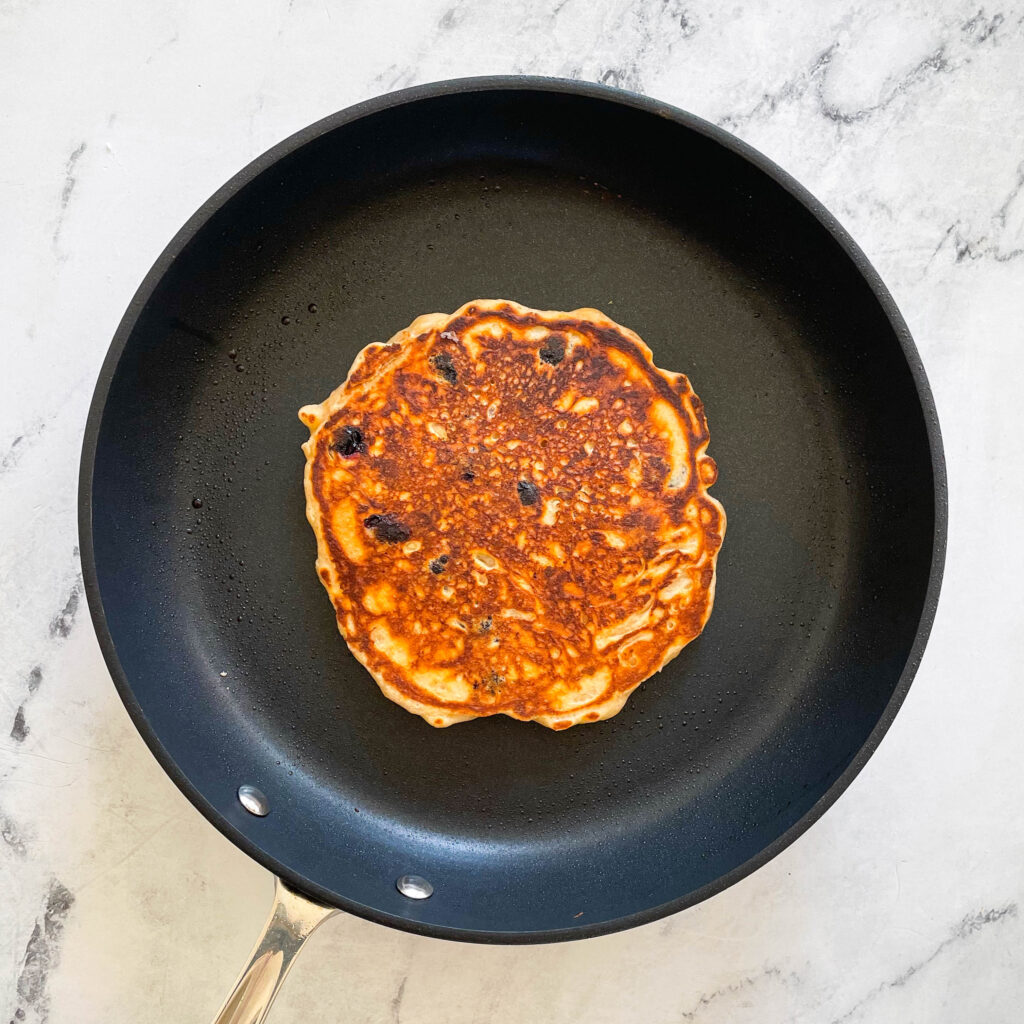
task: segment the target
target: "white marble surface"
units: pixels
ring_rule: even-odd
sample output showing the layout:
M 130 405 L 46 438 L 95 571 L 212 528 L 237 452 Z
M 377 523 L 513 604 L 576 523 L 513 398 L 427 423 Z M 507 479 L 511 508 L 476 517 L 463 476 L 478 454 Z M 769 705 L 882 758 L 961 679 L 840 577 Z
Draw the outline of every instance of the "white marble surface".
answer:
M 1024 540 L 1020 508 L 1024 492 L 1024 5 L 963 0 L 722 4 L 701 0 L 251 0 L 247 4 L 190 0 L 0 0 L 0 297 L 3 367 L 0 371 L 0 1021 L 153 1024 L 211 1016 L 264 917 L 271 890 L 268 875 L 219 836 L 165 778 L 131 727 L 107 675 L 84 606 L 76 547 L 75 490 L 80 439 L 94 378 L 117 321 L 144 273 L 180 224 L 230 175 L 269 145 L 324 114 L 391 88 L 453 76 L 503 72 L 545 73 L 612 82 L 681 105 L 738 133 L 791 171 L 837 213 L 880 270 L 910 323 L 930 375 L 944 427 L 951 501 L 947 578 L 932 640 L 908 701 L 875 757 L 834 810 L 772 864 L 708 903 L 657 924 L 588 942 L 533 948 L 474 947 L 417 938 L 348 918 L 334 919 L 312 941 L 273 1012 L 273 1022 L 615 1022 L 957 1024 L 1019 1021 L 1024 994 L 1024 819 L 1021 811 L 1024 711 Z

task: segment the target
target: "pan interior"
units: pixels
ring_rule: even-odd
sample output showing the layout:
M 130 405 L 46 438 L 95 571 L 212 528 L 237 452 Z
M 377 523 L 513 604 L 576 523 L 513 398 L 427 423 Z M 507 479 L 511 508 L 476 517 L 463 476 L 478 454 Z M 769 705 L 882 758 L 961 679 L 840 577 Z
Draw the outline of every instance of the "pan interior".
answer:
M 121 327 L 126 340 L 98 429 L 92 491 L 95 580 L 120 667 L 113 666 L 127 701 L 203 810 L 247 848 L 309 890 L 380 920 L 454 937 L 524 939 L 609 929 L 684 903 L 781 837 L 823 796 L 865 743 L 899 686 L 926 601 L 935 525 L 934 482 L 922 404 L 893 327 L 856 265 L 808 210 L 762 171 L 693 128 L 605 98 L 525 89 L 434 95 L 331 128 L 264 168 L 203 223 Z M 475 297 L 507 297 L 538 308 L 598 307 L 645 338 L 660 366 L 687 373 L 705 404 L 729 527 L 719 563 L 716 607 L 703 636 L 638 691 L 616 719 L 559 733 L 498 717 L 436 731 L 388 701 L 347 651 L 313 567 L 315 540 L 304 518 L 299 405 L 324 399 L 366 343 L 385 339 L 422 312 L 449 311 Z M 234 796 L 243 782 L 264 790 L 272 808 L 266 819 L 247 816 Z M 436 895 L 419 903 L 401 897 L 393 881 L 407 871 L 429 878 Z

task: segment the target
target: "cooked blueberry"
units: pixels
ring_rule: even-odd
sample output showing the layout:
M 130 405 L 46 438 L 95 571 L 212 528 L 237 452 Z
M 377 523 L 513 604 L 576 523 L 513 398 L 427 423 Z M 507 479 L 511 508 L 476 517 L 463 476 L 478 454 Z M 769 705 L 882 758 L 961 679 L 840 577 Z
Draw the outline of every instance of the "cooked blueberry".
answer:
M 546 340 L 544 345 L 539 351 L 540 358 L 545 362 L 551 365 L 555 365 L 561 362 L 565 355 L 565 339 L 557 335 L 550 335 Z
M 358 427 L 350 426 L 344 426 L 334 433 L 331 449 L 344 457 L 351 457 L 358 454 L 367 452 L 367 445 L 362 432 Z
M 430 572 L 436 575 L 440 574 L 445 571 L 445 567 L 447 562 L 447 556 L 442 556 L 433 560 L 429 564 Z
M 364 525 L 373 531 L 378 540 L 391 544 L 404 542 L 410 538 L 411 532 L 409 528 L 400 522 L 392 512 L 384 514 L 373 514 L 364 519 Z
M 489 617 L 481 621 L 479 625 L 479 630 L 481 633 L 485 633 L 491 629 L 492 625 L 492 619 Z
M 517 484 L 517 489 L 520 501 L 525 507 L 536 503 L 539 497 L 539 491 L 535 484 L 529 481 L 521 480 Z
M 453 385 L 457 383 L 457 373 L 450 355 L 446 353 L 440 353 L 430 357 L 429 362 L 436 372 L 449 384 Z
M 477 690 L 482 688 L 488 692 L 491 696 L 495 695 L 505 682 L 503 675 L 492 670 L 484 677 L 472 683 L 473 690 Z

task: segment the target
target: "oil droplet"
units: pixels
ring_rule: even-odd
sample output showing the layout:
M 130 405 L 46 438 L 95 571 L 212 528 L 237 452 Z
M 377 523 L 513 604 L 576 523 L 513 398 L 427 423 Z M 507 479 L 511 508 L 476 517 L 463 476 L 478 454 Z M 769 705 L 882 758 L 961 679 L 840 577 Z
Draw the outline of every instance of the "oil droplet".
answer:
M 316 303 L 310 303 L 307 308 L 309 312 L 314 314 L 318 312 L 318 307 Z
M 291 317 L 286 315 L 281 317 L 281 322 L 283 325 L 287 325 L 291 323 Z
M 197 497 L 192 500 L 192 507 L 199 510 L 203 505 L 202 498 Z

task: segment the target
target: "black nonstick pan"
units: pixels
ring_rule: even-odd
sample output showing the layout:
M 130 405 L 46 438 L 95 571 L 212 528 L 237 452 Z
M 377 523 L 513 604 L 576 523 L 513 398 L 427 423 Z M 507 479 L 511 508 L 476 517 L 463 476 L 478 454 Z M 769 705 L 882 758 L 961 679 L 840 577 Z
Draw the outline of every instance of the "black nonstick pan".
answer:
M 320 121 L 261 156 L 212 197 L 171 242 L 134 297 L 103 364 L 86 430 L 81 475 L 81 549 L 90 608 L 111 674 L 139 730 L 166 771 L 210 822 L 283 881 L 269 931 L 223 1020 L 257 1020 L 306 932 L 331 908 L 423 934 L 470 941 L 524 943 L 587 937 L 648 922 L 716 894 L 784 849 L 831 805 L 875 749 L 908 690 L 934 616 L 943 559 L 946 511 L 940 432 L 921 361 L 893 301 L 864 256 L 828 212 L 777 166 L 721 130 L 657 101 L 573 81 L 492 77 L 440 83 L 385 96 Z M 595 306 L 645 338 L 660 366 L 688 373 L 706 408 L 729 528 L 719 562 L 716 608 L 703 635 L 637 691 L 617 718 L 558 733 L 498 716 L 437 731 L 387 700 L 346 648 L 314 569 L 315 539 L 304 517 L 301 405 L 324 399 L 365 344 L 387 338 L 422 312 L 448 311 L 478 297 L 512 299 L 543 310 Z

